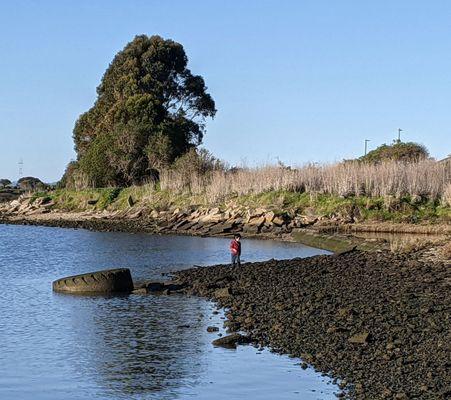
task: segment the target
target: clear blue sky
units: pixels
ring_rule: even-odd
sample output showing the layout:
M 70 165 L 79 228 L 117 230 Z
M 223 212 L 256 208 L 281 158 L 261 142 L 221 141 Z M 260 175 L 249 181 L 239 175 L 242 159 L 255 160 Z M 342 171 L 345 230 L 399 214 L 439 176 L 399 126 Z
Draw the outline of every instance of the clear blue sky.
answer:
M 421 142 L 427 146 L 434 157 L 442 158 L 451 152 L 451 2 L 437 0 L 329 1 L 153 1 L 149 0 L 69 1 L 32 1 L 16 0 L 0 2 L 0 178 L 18 179 L 18 160 L 23 158 L 25 175 L 37 176 L 46 181 L 54 181 L 60 178 L 68 161 L 75 157 L 71 135 L 75 120 L 94 103 L 96 88 L 104 71 L 115 54 L 137 34 L 158 34 L 182 43 L 188 55 L 192 72 L 203 75 L 219 109 L 216 118 L 208 123 L 204 146 L 219 157 L 234 163 L 245 161 L 249 164 L 282 161 L 293 165 L 313 161 L 331 162 L 362 155 L 365 138 L 371 139 L 370 148 L 393 139 L 399 126 L 404 130 L 403 139 Z

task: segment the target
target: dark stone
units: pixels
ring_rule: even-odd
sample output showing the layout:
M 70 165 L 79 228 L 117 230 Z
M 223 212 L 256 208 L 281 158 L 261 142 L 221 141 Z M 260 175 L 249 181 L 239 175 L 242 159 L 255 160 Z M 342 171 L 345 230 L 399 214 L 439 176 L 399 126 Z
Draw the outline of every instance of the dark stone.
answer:
M 409 398 L 433 398 L 446 398 L 449 360 L 447 349 L 449 326 L 448 306 L 451 302 L 451 292 L 444 289 L 451 280 L 451 270 L 443 263 L 422 261 L 418 252 L 410 254 L 393 254 L 389 252 L 363 252 L 354 250 L 339 255 L 311 257 L 307 258 L 242 264 L 241 269 L 224 265 L 180 271 L 175 274 L 178 281 L 186 284 L 190 293 L 217 300 L 227 311 L 226 330 L 236 329 L 234 323 L 252 338 L 252 342 L 276 352 L 298 357 L 316 370 L 345 382 L 345 397 L 353 399 L 383 399 L 405 394 Z M 226 339 L 225 345 L 233 348 L 237 345 L 233 337 Z M 222 297 L 215 291 L 227 289 Z
M 231 348 L 235 348 L 239 344 L 245 344 L 249 343 L 249 338 L 240 334 L 236 333 L 232 333 L 232 334 L 216 339 L 212 342 L 214 346 L 226 347 Z

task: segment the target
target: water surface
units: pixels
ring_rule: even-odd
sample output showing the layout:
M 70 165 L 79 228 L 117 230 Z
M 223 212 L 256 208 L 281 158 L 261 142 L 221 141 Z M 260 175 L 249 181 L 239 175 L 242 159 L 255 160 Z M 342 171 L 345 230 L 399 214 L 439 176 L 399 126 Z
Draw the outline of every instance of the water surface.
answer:
M 228 239 L 99 232 L 43 227 L 0 225 L 0 269 L 2 288 L 0 295 L 0 398 L 29 400 L 76 399 L 263 399 L 334 399 L 335 386 L 310 369 L 303 371 L 298 365 L 299 361 L 242 345 L 236 350 L 214 348 L 211 343 L 218 333 L 206 333 L 208 325 L 222 327 L 223 315 L 212 315 L 214 306 L 203 299 L 178 295 L 170 296 L 145 296 L 133 295 L 114 297 L 82 297 L 52 293 L 51 283 L 55 278 L 107 268 L 129 267 L 135 280 L 161 278 L 162 273 L 195 265 L 204 265 L 228 262 Z M 258 240 L 243 240 L 243 260 L 248 261 L 309 256 L 325 252 L 297 244 Z

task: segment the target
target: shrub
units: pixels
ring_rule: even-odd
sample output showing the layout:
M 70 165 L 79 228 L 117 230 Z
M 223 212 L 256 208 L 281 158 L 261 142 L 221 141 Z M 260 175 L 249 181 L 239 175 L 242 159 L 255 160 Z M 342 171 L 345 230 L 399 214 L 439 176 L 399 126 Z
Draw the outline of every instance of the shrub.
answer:
M 373 162 L 393 161 L 416 162 L 428 158 L 429 154 L 425 146 L 423 145 L 412 142 L 403 142 L 397 141 L 391 145 L 384 144 L 360 158 L 361 161 L 375 163 Z

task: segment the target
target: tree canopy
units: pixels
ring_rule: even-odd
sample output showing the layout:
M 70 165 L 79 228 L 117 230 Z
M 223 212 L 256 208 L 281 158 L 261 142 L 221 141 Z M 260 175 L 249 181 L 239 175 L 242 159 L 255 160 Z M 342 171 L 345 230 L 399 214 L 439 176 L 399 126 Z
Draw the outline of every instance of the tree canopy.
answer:
M 369 152 L 364 156 L 360 158 L 361 161 L 370 162 L 379 162 L 393 160 L 398 161 L 415 162 L 427 158 L 429 155 L 428 151 L 424 145 L 412 142 L 406 142 L 396 141 L 391 145 L 384 144 Z
M 11 185 L 13 183 L 8 179 L 0 179 L 0 188 L 3 188 Z
M 205 132 L 205 122 L 208 117 L 214 117 L 216 110 L 214 100 L 208 92 L 203 77 L 194 74 L 187 68 L 188 60 L 182 44 L 156 36 L 139 35 L 117 54 L 107 69 L 97 89 L 97 98 L 92 108 L 80 116 L 76 122 L 73 133 L 77 155 L 77 162 L 71 165 L 70 170 L 82 172 L 94 186 L 119 185 L 128 185 L 141 182 L 201 143 Z

